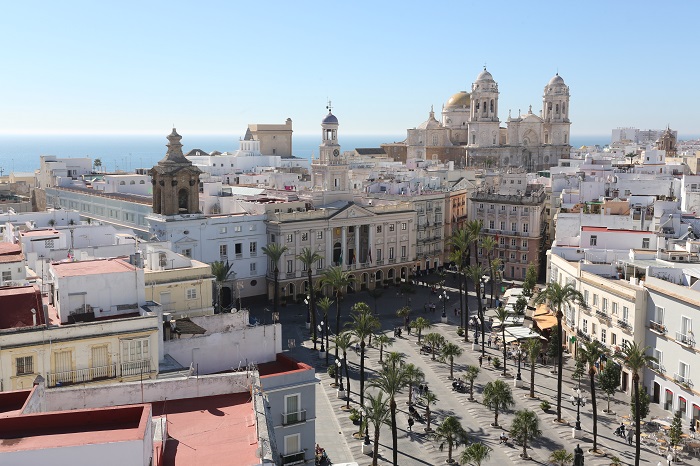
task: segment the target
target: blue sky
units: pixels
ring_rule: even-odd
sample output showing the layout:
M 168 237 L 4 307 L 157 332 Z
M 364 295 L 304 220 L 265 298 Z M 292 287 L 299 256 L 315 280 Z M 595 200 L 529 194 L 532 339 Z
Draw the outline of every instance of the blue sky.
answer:
M 0 48 L 0 132 L 8 134 L 37 133 L 134 133 L 165 134 L 174 123 L 182 134 L 243 134 L 248 123 L 282 123 L 290 116 L 297 134 L 316 134 L 329 97 L 345 134 L 401 134 L 425 120 L 432 104 L 437 111 L 454 92 L 467 90 L 485 63 L 499 85 L 501 122 L 512 112 L 540 111 L 543 87 L 557 70 L 571 88 L 572 135 L 608 135 L 613 127 L 662 128 L 668 124 L 683 135 L 699 134 L 695 111 L 700 107 L 698 88 L 697 21 L 700 5 L 695 2 L 607 1 L 567 2 L 502 1 L 498 2 L 443 1 L 263 2 L 122 1 L 118 2 L 17 2 L 5 2 L 0 20 L 4 46 Z

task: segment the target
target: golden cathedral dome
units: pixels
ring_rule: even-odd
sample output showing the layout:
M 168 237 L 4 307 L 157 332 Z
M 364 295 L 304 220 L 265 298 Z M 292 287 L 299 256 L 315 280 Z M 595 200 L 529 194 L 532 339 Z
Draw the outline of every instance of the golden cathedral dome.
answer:
M 445 105 L 445 108 L 470 108 L 470 94 L 465 91 L 460 91 L 449 98 Z

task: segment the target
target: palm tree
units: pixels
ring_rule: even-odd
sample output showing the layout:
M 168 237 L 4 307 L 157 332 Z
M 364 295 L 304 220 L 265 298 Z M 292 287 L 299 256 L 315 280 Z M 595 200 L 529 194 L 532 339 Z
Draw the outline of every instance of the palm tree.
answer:
M 541 342 L 539 338 L 533 338 L 528 340 L 524 343 L 524 347 L 527 353 L 527 356 L 530 362 L 531 373 L 530 388 L 530 398 L 535 398 L 534 390 L 535 384 L 535 372 L 536 362 L 542 347 Z
M 333 302 L 329 297 L 323 296 L 317 303 L 318 307 L 320 308 L 323 313 L 323 326 L 325 337 L 325 346 L 326 360 L 325 362 L 328 366 L 328 354 L 330 350 L 329 343 L 328 317 L 328 313 L 329 309 Z M 325 350 L 324 349 L 322 340 L 321 347 L 321 351 Z M 337 377 L 335 382 L 337 385 Z
M 485 332 L 485 323 L 483 305 L 481 295 L 482 295 L 481 288 L 481 280 L 486 270 L 479 264 L 467 267 L 466 272 L 474 284 L 477 292 L 478 314 L 481 324 L 481 332 L 482 356 L 485 357 L 485 344 L 484 340 Z
M 426 335 L 424 339 L 426 343 L 430 346 L 431 350 L 431 359 L 435 361 L 435 357 L 437 350 L 445 341 L 444 337 L 438 333 L 433 332 Z
M 503 376 L 506 377 L 507 359 L 507 348 L 505 342 L 505 332 L 506 320 L 511 314 L 508 310 L 501 306 L 496 311 L 496 318 L 500 321 L 501 325 L 502 340 L 503 350 Z
M 650 348 L 649 346 L 643 347 L 633 340 L 632 343 L 624 347 L 622 352 L 623 358 L 623 363 L 632 371 L 633 392 L 635 407 L 634 415 L 635 419 L 636 437 L 635 466 L 639 466 L 640 458 L 640 405 L 639 386 L 640 372 L 651 363 L 658 362 L 656 358 L 648 355 L 647 352 Z
M 494 236 L 486 235 L 483 239 L 481 245 L 482 249 L 485 254 L 487 261 L 487 266 L 491 280 L 490 278 L 491 289 L 489 305 L 493 307 L 493 299 L 495 279 L 495 269 L 493 261 L 494 259 L 493 255 L 495 250 L 497 249 L 498 244 Z
M 600 359 L 606 352 L 604 348 L 596 339 L 592 341 L 584 341 L 582 346 L 577 351 L 577 357 L 583 362 L 588 364 L 588 373 L 590 380 L 591 401 L 593 416 L 593 452 L 597 451 L 597 412 L 595 390 L 596 363 L 599 363 Z
M 448 342 L 442 346 L 441 351 L 441 357 L 445 360 L 449 360 L 450 368 L 450 372 L 449 379 L 453 379 L 453 374 L 454 358 L 461 356 L 463 352 L 462 348 L 455 344 L 450 342 Z
M 393 465 L 397 466 L 398 461 L 397 438 L 396 409 L 396 404 L 395 397 L 407 385 L 407 379 L 405 369 L 400 365 L 386 364 L 376 377 L 370 382 L 370 386 L 374 387 L 382 391 L 388 396 L 390 409 L 393 452 Z
M 448 454 L 447 463 L 453 463 L 452 454 L 453 447 L 461 443 L 466 442 L 467 434 L 465 430 L 457 418 L 453 416 L 447 416 L 437 428 L 434 436 L 436 440 L 447 443 L 448 449 Z
M 563 449 L 559 449 L 561 450 L 556 450 L 551 453 L 549 457 L 549 461 L 557 466 L 568 466 L 572 464 L 574 459 L 573 454 Z
M 626 157 L 630 159 L 629 163 L 632 164 L 632 159 L 638 155 L 634 152 L 630 152 L 630 153 L 625 154 L 625 158 Z
M 232 272 L 233 263 L 229 264 L 222 261 L 215 261 L 211 263 L 211 269 L 213 276 L 214 274 L 217 290 L 217 306 L 216 304 L 217 313 L 221 313 L 222 309 L 222 299 L 223 283 L 227 281 Z
M 367 422 L 370 422 L 374 428 L 374 442 L 372 466 L 377 466 L 380 432 L 382 424 L 389 424 L 390 414 L 390 410 L 388 400 L 383 397 L 384 393 L 380 391 L 376 396 L 368 393 L 366 410 L 367 418 Z
M 350 391 L 350 382 L 348 368 L 347 351 L 353 343 L 353 336 L 351 332 L 347 331 L 344 331 L 334 337 L 334 343 L 336 350 L 342 351 L 342 363 L 345 367 L 345 377 L 347 385 L 347 399 L 346 408 L 349 409 Z M 340 374 L 340 390 L 343 390 L 343 381 L 342 374 Z M 341 372 L 341 368 L 336 368 L 336 375 Z
M 470 238 L 472 243 L 473 250 L 472 252 L 475 263 L 478 262 L 478 251 L 479 241 L 482 235 L 482 221 L 474 219 L 466 223 L 465 227 L 468 232 Z
M 465 227 L 455 231 L 449 241 L 449 243 L 453 250 L 450 255 L 450 260 L 455 262 L 457 266 L 458 276 L 458 281 L 460 300 L 460 308 L 463 312 L 462 327 L 466 330 L 468 319 L 468 296 L 464 300 L 463 286 L 464 284 L 464 293 L 468 290 L 465 281 L 465 269 L 469 262 L 469 255 L 471 240 L 469 232 Z M 465 330 L 465 342 L 469 342 L 469 332 Z M 466 311 L 464 305 L 464 301 L 466 301 Z
M 348 273 L 343 271 L 342 266 L 328 267 L 322 273 L 321 284 L 330 286 L 336 298 L 336 321 L 335 330 L 336 334 L 340 333 L 340 301 L 344 290 L 354 282 Z M 336 347 L 335 356 L 337 360 L 338 352 Z
M 102 162 L 100 158 L 96 158 L 93 162 L 93 166 L 99 173 L 99 170 L 102 166 Z
M 403 318 L 405 330 L 408 331 L 409 327 L 409 320 L 411 311 L 411 307 L 405 306 L 396 311 L 397 316 Z
M 539 427 L 539 420 L 535 412 L 524 408 L 523 410 L 517 411 L 513 420 L 510 431 L 514 439 L 523 444 L 523 452 L 520 456 L 524 459 L 528 459 L 527 448 L 528 441 L 531 441 L 541 436 L 542 432 Z
M 425 375 L 423 371 L 418 367 L 411 363 L 407 363 L 404 367 L 406 374 L 408 388 L 409 392 L 408 401 L 408 406 L 412 405 L 413 387 L 421 383 L 425 380 Z
M 558 282 L 550 282 L 546 288 L 534 300 L 535 305 L 548 302 L 550 307 L 556 309 L 557 327 L 557 339 L 558 343 L 557 354 L 557 363 L 558 367 L 557 382 L 557 420 L 561 421 L 562 376 L 563 374 L 563 347 L 562 322 L 563 312 L 562 308 L 565 306 L 570 307 L 577 304 L 581 309 L 589 309 L 581 292 L 575 289 L 573 285 L 569 283 L 562 287 Z
M 310 308 L 309 311 L 311 319 L 310 320 L 312 331 L 312 339 L 315 351 L 317 348 L 316 318 L 315 295 L 315 291 L 312 274 L 313 269 L 313 265 L 323 258 L 323 256 L 307 247 L 306 246 L 296 258 L 298 260 L 303 264 L 307 272 L 309 288 L 309 304 Z
M 375 344 L 378 344 L 380 349 L 379 356 L 379 362 L 382 363 L 383 361 L 383 350 L 385 346 L 391 346 L 393 343 L 393 339 L 386 334 L 382 333 L 375 337 Z
M 355 304 L 352 308 L 351 322 L 348 323 L 351 332 L 360 344 L 360 406 L 364 406 L 364 395 L 365 367 L 364 363 L 365 357 L 365 339 L 372 335 L 375 330 L 380 326 L 379 322 L 375 317 L 371 309 L 366 303 L 361 302 Z
M 464 376 L 465 380 L 470 383 L 470 396 L 469 400 L 474 401 L 473 393 L 474 383 L 480 371 L 479 367 L 468 365 L 466 368 Z
M 421 342 L 422 330 L 431 328 L 432 324 L 426 319 L 422 317 L 418 317 L 418 318 L 411 322 L 410 325 L 413 328 L 417 330 L 418 344 L 422 343 Z
M 399 366 L 399 367 L 404 365 L 405 354 L 395 351 L 393 351 L 388 353 L 386 360 L 385 365 L 390 365 L 393 367 Z
M 430 406 L 435 404 L 438 400 L 437 396 L 431 391 L 425 391 L 422 397 L 424 405 L 425 403 L 425 409 L 426 425 L 425 432 L 431 432 L 432 430 L 430 426 L 431 422 L 431 415 Z
M 273 303 L 273 309 L 276 314 L 278 311 L 279 279 L 279 270 L 278 265 L 281 258 L 288 249 L 286 246 L 282 246 L 281 244 L 273 242 L 262 248 L 263 253 L 269 258 L 273 268 L 274 280 Z
M 499 411 L 504 411 L 509 408 L 514 404 L 514 401 L 511 388 L 504 381 L 499 379 L 486 384 L 483 391 L 484 405 L 493 410 L 495 415 L 493 427 L 499 427 L 498 420 Z
M 492 449 L 484 444 L 479 442 L 470 444 L 462 453 L 460 460 L 460 464 L 472 463 L 476 466 L 481 466 L 483 462 L 488 460 L 490 456 Z

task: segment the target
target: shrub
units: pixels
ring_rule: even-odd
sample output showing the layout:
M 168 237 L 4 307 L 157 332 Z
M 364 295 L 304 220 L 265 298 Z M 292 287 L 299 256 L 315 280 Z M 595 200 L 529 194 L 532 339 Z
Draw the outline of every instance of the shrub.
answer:
M 494 357 L 492 361 L 492 362 L 494 368 L 499 369 L 501 365 L 501 362 L 499 358 L 498 357 Z
M 460 337 L 464 335 L 464 328 L 460 327 L 457 328 L 457 333 Z
M 336 368 L 335 364 L 330 364 L 327 369 L 327 371 L 328 375 L 332 378 L 335 378 L 336 372 Z
M 354 423 L 359 422 L 360 420 L 360 413 L 356 408 L 352 408 L 350 412 L 350 414 L 349 419 Z
M 545 412 L 549 410 L 551 406 L 549 402 L 547 401 L 542 401 L 540 404 L 540 408 Z

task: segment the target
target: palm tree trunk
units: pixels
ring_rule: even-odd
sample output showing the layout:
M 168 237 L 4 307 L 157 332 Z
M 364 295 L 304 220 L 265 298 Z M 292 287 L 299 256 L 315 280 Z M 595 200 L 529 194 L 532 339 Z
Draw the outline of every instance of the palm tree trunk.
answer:
M 469 316 L 469 309 L 468 280 L 466 276 L 462 273 L 460 280 L 460 283 L 464 281 L 465 308 L 464 313 L 464 324 L 463 328 L 465 329 L 465 342 L 469 344 L 469 330 L 468 326 Z
M 274 281 L 273 302 L 273 306 L 274 312 L 278 312 L 278 284 L 279 270 L 275 264 L 274 275 Z
M 523 449 L 522 458 L 524 459 L 528 458 L 527 451 L 527 442 L 526 438 L 523 442 Z
M 377 424 L 379 425 L 375 425 L 374 440 L 373 453 L 372 466 L 377 466 L 379 444 L 380 430 L 381 425 Z
M 503 355 L 503 375 L 505 378 L 506 374 L 507 360 L 507 356 L 505 340 L 505 322 L 501 322 L 502 333 Z
M 383 362 L 383 344 L 380 345 L 380 350 L 379 361 L 380 363 Z
M 316 318 L 315 295 L 313 284 L 312 277 L 311 265 L 309 265 L 308 270 L 309 290 L 310 294 L 309 294 L 311 302 L 310 303 L 311 322 L 312 332 L 312 338 L 315 352 L 317 349 L 317 339 Z
M 534 393 L 535 379 L 535 363 L 531 361 L 531 373 L 530 394 L 530 398 L 534 398 L 535 397 Z
M 597 451 L 597 412 L 595 392 L 595 371 L 592 367 L 589 371 L 590 380 L 591 396 L 591 401 L 593 413 L 593 451 Z
M 633 375 L 633 387 L 634 391 L 635 403 L 635 423 L 636 431 L 635 466 L 639 466 L 640 462 L 640 417 L 639 394 L 639 388 L 638 384 L 639 376 L 636 372 Z
M 495 275 L 494 270 L 490 262 L 489 268 L 490 266 L 491 278 L 491 286 L 490 301 L 492 308 L 493 306 L 494 293 L 495 281 Z
M 412 405 L 412 401 L 413 385 L 414 384 L 410 383 L 408 385 L 408 405 L 410 406 Z
M 451 441 L 448 441 L 448 457 L 447 461 L 448 463 L 452 463 L 452 446 L 453 446 Z
M 350 390 L 350 381 L 349 377 L 348 364 L 346 352 L 344 350 L 343 355 L 343 356 L 345 363 L 345 371 L 346 385 L 347 393 L 346 402 L 346 406 L 349 410 L 350 395 L 351 391 Z
M 391 421 L 392 422 L 391 427 L 392 432 L 393 456 L 393 465 L 398 466 L 397 436 L 396 411 L 396 403 L 394 397 L 392 396 L 390 401 Z
M 560 304 L 556 314 L 557 322 L 558 346 L 557 352 L 558 360 L 557 389 L 557 420 L 561 421 L 562 418 L 561 413 L 562 387 L 563 365 L 563 351 L 562 340 L 563 336 L 562 325 L 562 317 L 561 306 Z
M 494 411 L 495 415 L 494 422 L 494 427 L 498 427 L 498 416 L 499 414 L 498 409 L 498 405 L 495 405 Z
M 361 357 L 360 364 L 360 405 L 361 421 L 362 421 L 364 402 L 364 364 L 365 344 L 364 340 L 361 340 L 360 347 L 361 347 L 360 356 Z
M 494 281 L 493 276 L 493 271 L 491 257 L 489 253 L 487 256 L 488 268 L 491 275 L 491 281 L 490 279 L 491 285 L 491 291 L 489 301 L 491 307 L 493 307 L 493 285 Z
M 329 331 L 328 316 L 327 311 L 324 315 L 325 329 L 325 334 L 326 346 L 325 345 L 326 352 L 325 350 L 326 358 L 326 366 L 328 366 L 329 360 Z M 336 379 L 336 384 L 337 382 L 337 377 Z
M 335 332 L 336 338 L 340 333 L 340 315 L 339 292 L 336 292 L 336 334 Z M 335 358 L 337 361 L 338 357 L 338 349 L 336 344 L 335 351 Z M 338 381 L 337 372 L 336 373 L 336 378 L 335 382 L 337 386 Z
M 452 357 L 450 357 L 450 379 L 453 379 L 453 368 L 454 358 Z

